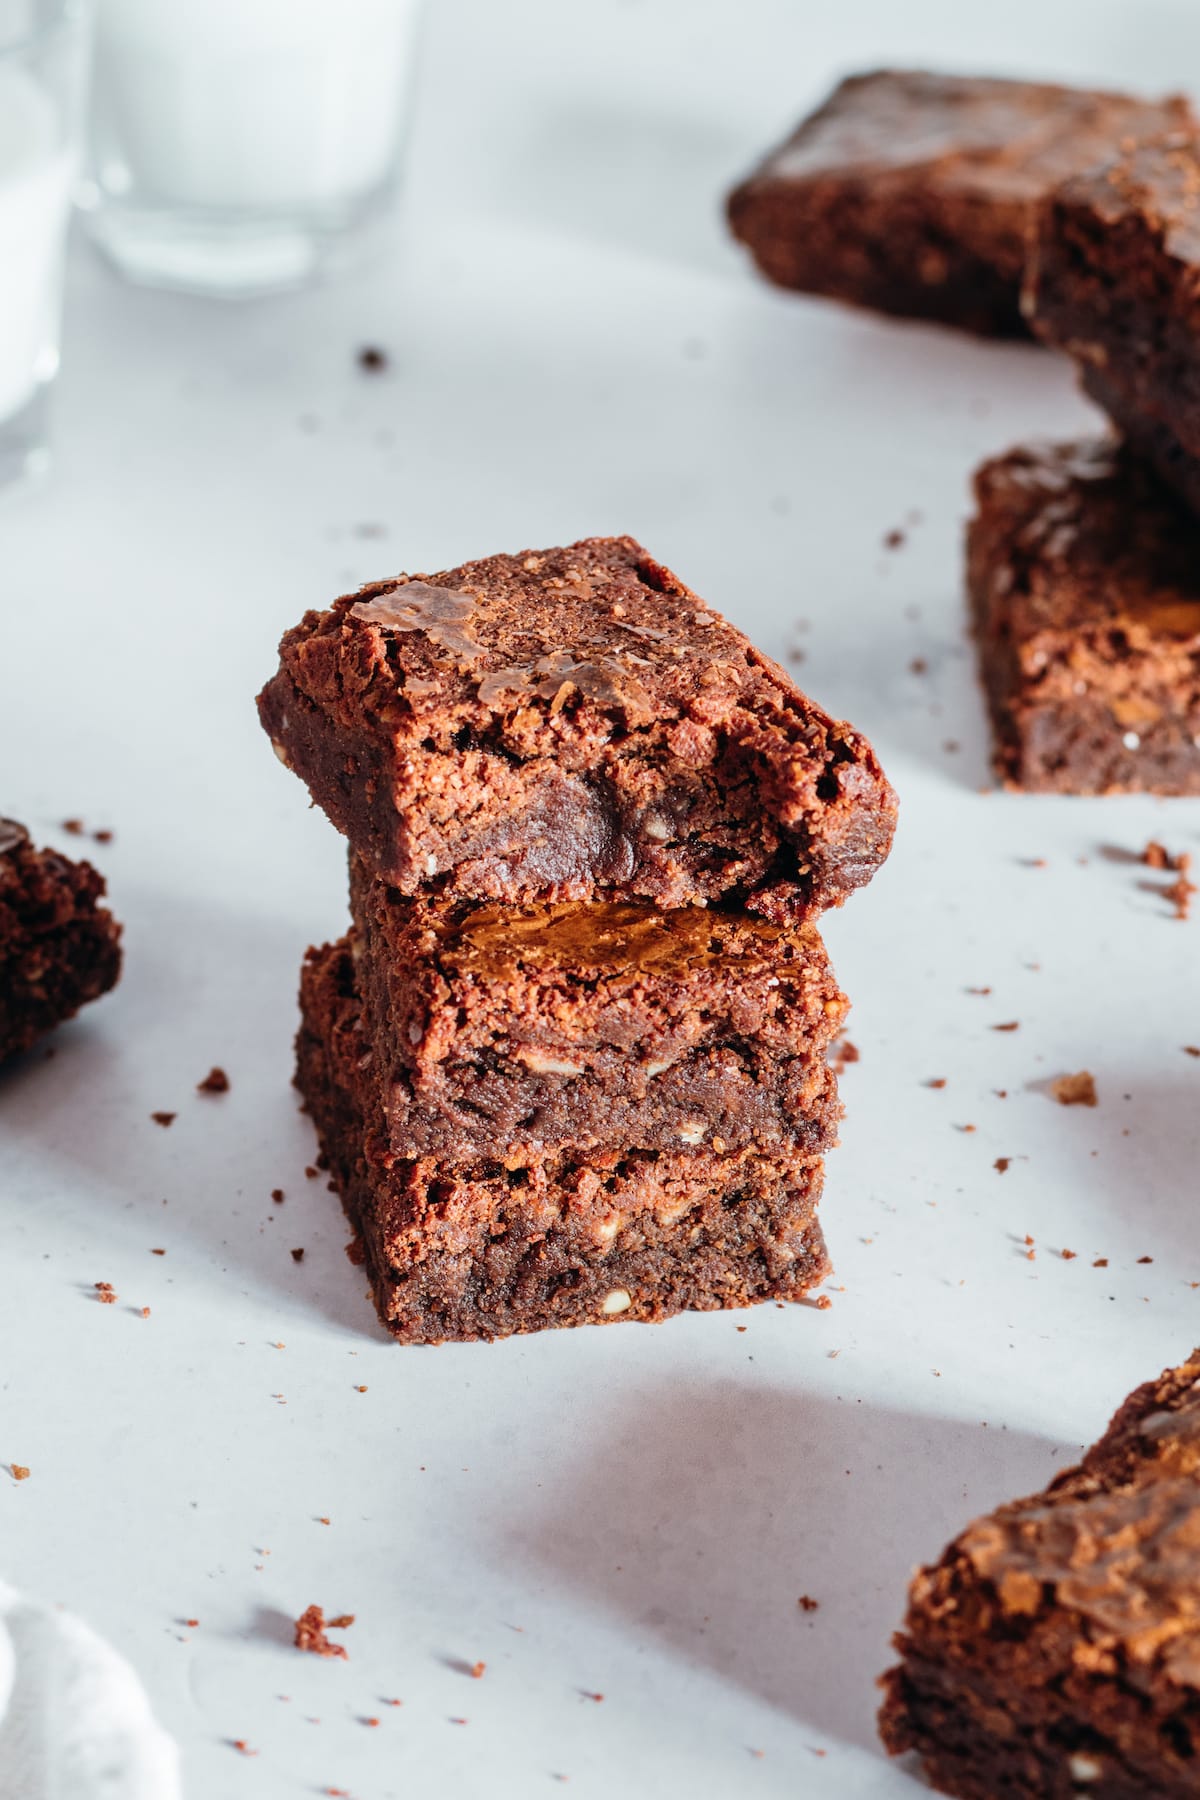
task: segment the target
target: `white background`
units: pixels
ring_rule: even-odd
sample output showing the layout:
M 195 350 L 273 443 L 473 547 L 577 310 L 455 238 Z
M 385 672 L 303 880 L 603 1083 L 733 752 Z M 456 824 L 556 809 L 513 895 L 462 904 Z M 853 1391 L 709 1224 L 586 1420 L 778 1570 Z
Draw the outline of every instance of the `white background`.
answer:
M 68 815 L 117 832 L 96 854 L 128 933 L 121 988 L 0 1083 L 0 1459 L 32 1467 L 19 1487 L 0 1474 L 0 1570 L 85 1614 L 133 1658 L 185 1753 L 192 1800 L 348 1793 L 518 1800 L 557 1790 L 588 1796 L 901 1796 L 915 1779 L 878 1751 L 872 1714 L 910 1569 L 986 1505 L 1037 1486 L 1096 1434 L 1121 1396 L 1200 1339 L 1200 1226 L 1196 1223 L 1200 1015 L 1196 936 L 1112 849 L 1200 848 L 1194 803 L 1043 801 L 989 793 L 979 698 L 963 630 L 960 540 L 971 467 L 1021 437 L 1094 428 L 1067 368 L 1046 354 L 873 320 L 766 290 L 722 232 L 721 193 L 842 69 L 896 61 L 1172 86 L 1200 77 L 1200 18 L 1181 3 L 806 5 L 782 0 L 434 0 L 404 209 L 386 266 L 322 291 L 236 309 L 127 290 L 76 247 L 52 481 L 1 508 L 0 761 L 3 807 L 55 842 Z M 828 926 L 862 1060 L 846 1074 L 844 1147 L 832 1157 L 823 1216 L 836 1264 L 831 1311 L 766 1309 L 464 1347 L 398 1349 L 375 1326 L 334 1197 L 303 1175 L 316 1146 L 288 1083 L 302 949 L 345 928 L 343 846 L 261 737 L 252 705 L 284 626 L 359 580 L 607 531 L 631 531 L 777 656 L 802 648 L 801 682 L 872 735 L 902 796 L 902 829 L 889 867 Z M 356 1615 L 346 1664 L 298 1656 L 287 1623 L 311 1601 Z M 1085 1066 L 1097 1077 L 1097 1110 L 1059 1108 L 1037 1084 Z M 386 345 L 392 368 L 372 379 L 354 361 L 361 344 Z M 214 1061 L 233 1078 L 223 1100 L 193 1091 Z

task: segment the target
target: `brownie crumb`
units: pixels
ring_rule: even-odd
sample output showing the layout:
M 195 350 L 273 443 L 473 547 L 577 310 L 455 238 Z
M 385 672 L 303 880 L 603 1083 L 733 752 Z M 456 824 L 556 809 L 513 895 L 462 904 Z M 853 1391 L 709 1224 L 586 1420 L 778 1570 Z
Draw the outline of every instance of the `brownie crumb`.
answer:
M 883 542 L 883 548 L 890 550 L 894 550 L 903 546 L 907 540 L 905 532 L 898 528 L 893 528 L 884 535 Z
M 241 1754 L 248 1757 L 257 1756 L 258 1752 L 250 1747 L 247 1741 L 243 1739 L 232 1740 L 232 1747 Z
M 1185 1054 L 1195 1058 L 1200 1058 L 1200 1046 L 1188 1045 L 1183 1047 Z
M 93 840 L 102 844 L 111 843 L 114 839 L 115 834 L 110 828 L 101 828 L 92 833 Z
M 364 371 L 370 373 L 379 373 L 387 370 L 389 366 L 389 358 L 386 352 L 378 346 L 371 345 L 362 347 L 359 351 L 357 359 L 359 367 Z
M 310 1165 L 305 1167 L 304 1174 L 307 1179 L 314 1179 L 318 1177 L 320 1171 L 315 1167 Z
M 1152 840 L 1147 843 L 1142 853 L 1141 861 L 1152 869 L 1180 873 L 1184 873 L 1191 867 L 1191 856 L 1187 853 L 1172 854 L 1159 842 Z
M 1137 1260 L 1138 1264 L 1149 1264 L 1153 1262 L 1154 1258 L 1148 1255 L 1142 1255 Z
M 848 1038 L 842 1038 L 835 1044 L 830 1059 L 831 1065 L 837 1073 L 842 1074 L 847 1067 L 861 1061 L 861 1052 Z
M 98 1281 L 94 1285 L 100 1304 L 113 1305 L 118 1302 L 118 1296 L 110 1282 Z
M 1074 1260 L 1077 1256 L 1077 1252 L 1065 1247 L 1060 1250 L 1060 1255 L 1063 1260 Z
M 305 1251 L 303 1247 L 293 1248 L 290 1253 L 293 1260 L 298 1264 L 304 1260 Z
M 927 1081 L 925 1085 L 932 1089 L 940 1090 L 945 1088 L 947 1084 L 947 1078 L 932 1078 Z
M 1019 1021 L 1010 1021 L 990 1026 L 993 1031 L 1007 1033 L 1015 1031 L 1019 1028 Z
M 1186 921 L 1190 915 L 1192 897 L 1198 891 L 1196 884 L 1192 883 L 1184 874 L 1180 874 L 1175 882 L 1161 890 L 1163 897 L 1173 905 L 1176 920 Z
M 152 1248 L 150 1253 L 159 1256 L 165 1256 L 166 1252 L 165 1248 Z
M 1097 1106 L 1097 1096 L 1094 1079 L 1091 1073 L 1086 1070 L 1060 1077 L 1050 1083 L 1050 1093 L 1054 1099 L 1063 1106 L 1082 1105 L 1093 1107 Z
M 12 1478 L 15 1482 L 22 1482 L 29 1479 L 31 1472 L 30 1467 L 14 1462 L 9 1465 Z
M 1109 1259 L 1106 1257 L 1097 1257 L 1091 1265 L 1095 1268 L 1107 1268 L 1109 1265 Z
M 481 1660 L 469 1666 L 467 1671 L 471 1678 L 477 1680 L 482 1679 L 486 1671 L 486 1663 Z
M 271 1191 L 271 1198 L 274 1203 L 281 1204 L 284 1202 L 285 1196 L 284 1190 L 277 1187 Z
M 63 821 L 62 829 L 70 835 L 77 836 L 83 835 L 85 827 L 83 821 L 78 818 L 70 818 Z
M 799 1607 L 806 1613 L 812 1613 L 819 1609 L 820 1602 L 808 1594 L 804 1594 L 799 1597 L 798 1602 Z
M 1007 1171 L 1011 1164 L 1012 1158 L 1007 1156 L 999 1156 L 995 1160 L 993 1165 L 997 1172 L 1002 1174 Z
M 331 1642 L 326 1634 L 328 1628 L 341 1628 L 353 1622 L 353 1615 L 342 1615 L 327 1622 L 321 1607 L 311 1603 L 294 1623 L 294 1644 L 297 1649 L 326 1658 L 336 1658 L 348 1660 L 348 1653 L 342 1645 Z
M 213 1066 L 207 1076 L 197 1084 L 197 1092 L 209 1094 L 222 1094 L 228 1091 L 230 1087 L 230 1081 L 225 1071 L 220 1066 Z
M 164 1128 L 169 1127 L 174 1121 L 177 1115 L 175 1112 L 167 1111 L 153 1111 L 150 1116 L 153 1122 Z

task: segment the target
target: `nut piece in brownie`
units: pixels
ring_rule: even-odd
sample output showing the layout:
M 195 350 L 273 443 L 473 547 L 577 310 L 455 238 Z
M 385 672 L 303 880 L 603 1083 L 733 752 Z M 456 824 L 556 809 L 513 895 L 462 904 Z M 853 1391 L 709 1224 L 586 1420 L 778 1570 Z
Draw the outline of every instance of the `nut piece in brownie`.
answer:
M 1060 1474 L 1044 1493 L 1006 1505 L 968 1527 L 934 1566 L 921 1570 L 913 1581 L 905 1630 L 896 1640 L 902 1662 L 883 1679 L 882 1736 L 893 1754 L 915 1749 L 936 1788 L 965 1800 L 994 1800 L 999 1794 L 1051 1800 L 1087 1795 L 1096 1800 L 1177 1800 L 1196 1794 L 1200 1724 L 1200 1350 L 1188 1362 L 1139 1388 L 1121 1407 L 1105 1435 L 1078 1466 Z
M 1019 448 L 982 466 L 975 476 L 976 513 L 968 528 L 968 587 L 982 675 L 991 714 L 996 772 L 1006 785 L 1025 790 L 1094 794 L 1139 790 L 1174 795 L 1200 793 L 1200 527 L 1130 452 L 1104 439 L 1073 444 Z
M 1075 358 L 1085 391 L 1111 416 L 1131 446 L 1196 510 L 1200 512 L 1200 135 L 1183 131 L 1124 149 L 1104 166 L 1063 183 L 1039 207 L 1031 243 L 1025 307 L 1037 335 Z
M 383 1142 L 379 1095 L 363 1030 L 353 962 L 344 942 L 310 952 L 302 974 L 297 1081 L 319 1133 L 324 1155 L 361 1244 L 380 1321 L 408 1343 L 482 1338 L 617 1319 L 657 1320 L 685 1309 L 711 1310 L 769 1299 L 797 1299 L 829 1272 L 816 1212 L 823 1173 L 819 1156 L 748 1149 L 722 1156 L 709 1148 L 562 1153 L 513 1162 L 494 1155 L 449 1166 L 443 1159 L 397 1160 Z
M 120 973 L 120 926 L 99 902 L 105 891 L 105 881 L 90 864 L 68 859 L 51 850 L 35 850 L 23 826 L 0 817 L 0 1062 L 18 1053 L 114 986 Z
M 736 895 L 767 916 L 796 916 L 836 904 L 873 874 L 891 847 L 896 801 L 866 740 L 810 702 L 778 667 L 627 537 L 483 560 L 437 575 L 376 584 L 309 615 L 281 641 L 281 668 L 259 697 L 260 716 L 279 753 L 374 871 L 403 892 L 515 902 L 540 899 L 646 898 L 671 907 Z
M 1124 95 L 1019 81 L 888 70 L 848 78 L 729 198 L 731 230 L 749 249 L 764 275 L 785 287 L 996 335 L 1023 334 L 1020 294 L 1031 208 L 1056 182 L 1115 153 L 1122 139 L 1187 127 L 1193 115 L 1182 97 L 1147 102 Z
M 848 1010 L 817 931 L 809 924 L 775 924 L 748 914 L 698 907 L 663 909 L 638 901 L 532 902 L 515 907 L 403 897 L 351 858 L 352 951 L 393 1154 L 466 1160 L 523 1147 L 539 1152 L 598 1148 L 825 1148 L 833 1142 L 840 1110 L 826 1053 Z

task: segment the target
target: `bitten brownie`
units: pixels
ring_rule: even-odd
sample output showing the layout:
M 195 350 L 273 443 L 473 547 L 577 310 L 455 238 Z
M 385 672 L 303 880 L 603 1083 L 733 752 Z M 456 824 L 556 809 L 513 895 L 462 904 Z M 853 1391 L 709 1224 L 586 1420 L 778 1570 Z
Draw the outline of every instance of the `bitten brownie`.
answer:
M 1009 786 L 1026 790 L 1095 794 L 1137 790 L 1176 795 L 1200 793 L 1200 528 L 1133 455 L 1105 439 L 1072 444 L 1021 448 L 983 465 L 975 476 L 976 513 L 968 528 L 968 587 L 982 675 L 991 714 L 997 774 Z
M 1188 127 L 1193 117 L 1183 97 L 1146 102 L 1126 95 L 1017 81 L 886 70 L 850 77 L 729 197 L 731 230 L 750 250 L 762 272 L 779 285 L 903 315 L 931 319 L 985 334 L 1023 334 L 1020 294 L 1032 205 L 1060 180 L 1114 154 L 1123 139 Z
M 376 584 L 309 615 L 282 639 L 280 670 L 259 696 L 260 716 L 280 755 L 372 869 L 402 892 L 502 901 L 646 898 L 671 907 L 729 897 L 773 918 L 800 916 L 839 903 L 873 874 L 891 847 L 896 802 L 867 741 L 802 695 L 786 674 L 629 538 L 599 538 L 558 549 L 491 558 L 436 575 Z
M 1069 353 L 1079 365 L 1083 389 L 1111 416 L 1129 442 L 1195 510 L 1200 511 L 1200 137 L 1186 131 L 1131 147 L 1099 169 L 1063 183 L 1038 210 L 1031 246 L 1025 306 L 1037 336 Z
M 880 1730 L 890 1751 L 917 1751 L 934 1786 L 963 1800 L 994 1800 L 1000 1795 L 1066 1800 L 1086 1794 L 1094 1800 L 1179 1800 L 1196 1794 L 1200 1723 L 1200 1350 L 1188 1362 L 1139 1388 L 1119 1410 L 1105 1435 L 1078 1466 L 1062 1473 L 1043 1494 L 1009 1504 L 970 1526 L 913 1584 L 905 1630 L 895 1641 L 903 1660 L 885 1678 Z
M 120 926 L 99 902 L 105 891 L 104 879 L 87 862 L 74 862 L 50 850 L 35 850 L 23 826 L 0 818 L 0 1061 L 18 1053 L 114 986 L 120 973 Z
M 296 1079 L 317 1128 L 326 1160 L 358 1236 L 380 1319 L 402 1341 L 412 1343 L 482 1338 L 624 1318 L 655 1321 L 685 1309 L 711 1310 L 773 1298 L 797 1299 L 827 1274 L 828 1266 L 815 1210 L 823 1177 L 820 1157 L 749 1149 L 721 1156 L 711 1149 L 573 1153 L 532 1160 L 483 1159 L 449 1166 L 437 1159 L 397 1160 L 382 1140 L 380 1103 L 351 958 L 344 942 L 309 953 L 302 975 Z
M 840 1110 L 826 1053 L 848 1010 L 816 929 L 698 907 L 663 910 L 643 901 L 541 902 L 512 907 L 404 898 L 351 859 L 352 948 L 375 1070 L 381 1085 L 391 1151 L 402 1157 L 476 1158 L 522 1147 L 538 1152 L 608 1148 L 822 1149 L 833 1142 Z

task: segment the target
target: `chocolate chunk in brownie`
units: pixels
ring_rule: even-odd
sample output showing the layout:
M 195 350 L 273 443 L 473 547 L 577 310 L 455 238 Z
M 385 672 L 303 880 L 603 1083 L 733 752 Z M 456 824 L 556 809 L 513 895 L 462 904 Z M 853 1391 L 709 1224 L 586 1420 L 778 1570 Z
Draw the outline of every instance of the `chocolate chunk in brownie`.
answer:
M 1064 182 L 1039 206 L 1032 236 L 1025 308 L 1037 335 L 1076 359 L 1085 391 L 1111 416 L 1129 443 L 1193 509 L 1200 512 L 1200 134 L 1190 130 L 1131 146 L 1099 168 Z
M 545 1157 L 506 1157 L 500 1144 L 489 1157 L 452 1165 L 441 1158 L 397 1159 L 387 1147 L 352 960 L 344 942 L 310 952 L 302 976 L 297 1082 L 320 1135 L 323 1151 L 362 1249 L 380 1320 L 405 1343 L 480 1338 L 617 1319 L 657 1320 L 682 1310 L 738 1306 L 769 1298 L 798 1299 L 828 1272 L 816 1211 L 822 1176 L 821 1158 L 782 1149 L 721 1154 L 712 1149 L 559 1152 Z
M 968 529 L 968 584 L 982 675 L 991 714 L 997 774 L 1006 785 L 1019 789 L 1091 794 L 1138 790 L 1166 794 L 1200 794 L 1200 528 L 1130 452 L 1103 440 L 1018 449 L 983 465 L 974 478 L 977 509 Z
M 1088 1795 L 1097 1800 L 1181 1800 L 1196 1793 L 1200 1729 L 1200 1350 L 1187 1363 L 1136 1390 L 1080 1465 L 1064 1472 L 1041 1494 L 1008 1504 L 968 1527 L 935 1564 L 916 1574 L 904 1632 L 895 1640 L 902 1660 L 883 1680 L 882 1736 L 893 1754 L 915 1749 L 936 1788 L 965 1800 L 995 1800 L 998 1794 L 1052 1800 Z
M 0 819 L 0 1061 L 30 1047 L 37 1039 L 114 986 L 120 971 L 120 927 L 99 901 L 105 892 L 105 881 L 89 863 L 72 861 L 51 850 L 35 850 L 24 828 L 12 820 Z
M 1014 335 L 1025 331 L 1019 302 L 1031 208 L 1056 182 L 1115 153 L 1122 139 L 1186 127 L 1193 117 L 1184 98 L 1145 102 L 1128 96 L 1030 82 L 884 70 L 848 78 L 729 198 L 732 231 L 750 250 L 763 273 L 784 287 L 849 301 L 894 314 L 932 319 L 985 334 Z
M 280 669 L 258 698 L 262 720 L 278 751 L 368 865 L 402 892 L 503 901 L 642 898 L 673 906 L 736 896 L 769 917 L 799 916 L 837 903 L 870 878 L 891 847 L 896 801 L 866 740 L 813 704 L 739 633 L 629 538 L 487 559 L 440 574 L 377 584 L 308 616 L 282 639 Z
M 634 901 L 534 902 L 515 907 L 403 897 L 351 858 L 352 951 L 393 1154 L 466 1159 L 524 1147 L 539 1153 L 568 1148 L 771 1147 L 821 1149 L 833 1142 L 840 1110 L 826 1053 L 848 1010 L 819 937 L 812 925 L 777 925 L 748 914 L 693 907 L 666 910 Z

